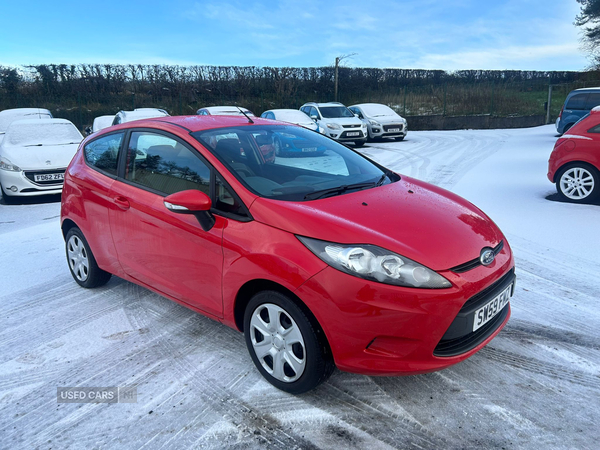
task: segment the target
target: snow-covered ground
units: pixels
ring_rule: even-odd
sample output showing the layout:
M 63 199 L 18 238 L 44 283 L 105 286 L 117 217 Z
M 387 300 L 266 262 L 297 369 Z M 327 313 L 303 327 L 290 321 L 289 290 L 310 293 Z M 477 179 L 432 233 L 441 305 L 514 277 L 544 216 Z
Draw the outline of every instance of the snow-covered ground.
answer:
M 219 448 L 230 445 L 240 448 L 530 448 L 596 449 L 600 440 L 600 232 L 600 205 L 572 205 L 545 199 L 556 191 L 545 177 L 548 156 L 556 139 L 552 125 L 530 129 L 475 131 L 410 132 L 405 141 L 370 144 L 361 151 L 397 171 L 437 184 L 466 197 L 490 215 L 506 234 L 516 256 L 518 278 L 510 323 L 490 345 L 467 361 L 438 373 L 407 377 L 376 378 L 336 372 L 328 382 L 312 392 L 296 398 L 280 392 L 265 382 L 254 368 L 246 350 L 242 335 L 146 290 L 114 277 L 104 288 L 84 290 L 73 281 L 67 269 L 59 226 L 59 204 L 55 202 L 0 206 L 0 448 Z M 101 404 L 57 404 L 56 388 L 62 386 L 122 386 L 137 385 L 137 403 Z

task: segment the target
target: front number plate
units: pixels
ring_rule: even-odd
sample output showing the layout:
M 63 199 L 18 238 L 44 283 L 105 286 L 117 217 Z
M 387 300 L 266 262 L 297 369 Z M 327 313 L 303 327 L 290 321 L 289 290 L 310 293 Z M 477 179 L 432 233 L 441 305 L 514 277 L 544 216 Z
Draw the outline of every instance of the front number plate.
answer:
M 388 132 L 398 132 L 401 130 L 398 128 L 392 128 L 394 129 L 389 129 Z
M 348 132 L 347 135 L 348 137 L 353 136 L 359 136 L 362 134 L 359 132 Z
M 46 174 L 34 175 L 34 179 L 36 182 L 51 181 L 63 181 L 64 179 L 64 174 L 62 173 L 57 173 L 53 174 Z
M 473 327 L 473 331 L 475 331 L 487 323 L 503 309 L 508 303 L 512 293 L 513 284 L 512 283 L 498 295 L 482 307 L 475 311 Z

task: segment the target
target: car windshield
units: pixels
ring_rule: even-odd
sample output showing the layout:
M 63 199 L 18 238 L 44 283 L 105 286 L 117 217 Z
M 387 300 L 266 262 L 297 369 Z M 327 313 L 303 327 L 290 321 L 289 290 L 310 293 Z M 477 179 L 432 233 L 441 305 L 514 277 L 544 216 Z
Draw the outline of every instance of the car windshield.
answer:
M 325 118 L 347 118 L 354 117 L 354 115 L 349 109 L 344 106 L 321 106 L 319 108 L 321 115 Z
M 362 108 L 366 115 L 372 117 L 390 116 L 397 115 L 397 113 L 389 107 L 385 105 L 379 104 L 369 104 L 367 105 L 363 105 Z
M 27 147 L 25 146 L 59 145 L 80 143 L 83 138 L 81 134 L 73 124 L 69 122 L 52 122 L 50 118 L 49 120 L 28 120 L 21 123 L 14 123 L 9 127 L 3 145 Z
M 237 179 L 251 191 L 263 197 L 292 201 L 304 201 L 333 196 L 390 183 L 399 180 L 398 176 L 377 165 L 354 151 L 320 134 L 301 127 L 281 125 L 253 125 L 195 132 L 191 134 L 221 161 Z

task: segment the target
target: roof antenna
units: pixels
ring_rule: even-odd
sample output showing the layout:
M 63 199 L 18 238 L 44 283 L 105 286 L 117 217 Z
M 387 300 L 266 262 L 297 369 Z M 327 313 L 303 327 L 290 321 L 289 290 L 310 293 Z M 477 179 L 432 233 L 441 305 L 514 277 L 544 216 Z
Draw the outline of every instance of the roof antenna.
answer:
M 236 106 L 244 116 L 248 119 L 249 123 L 255 124 L 254 123 L 254 122 L 242 109 L 242 108 L 236 105 Z

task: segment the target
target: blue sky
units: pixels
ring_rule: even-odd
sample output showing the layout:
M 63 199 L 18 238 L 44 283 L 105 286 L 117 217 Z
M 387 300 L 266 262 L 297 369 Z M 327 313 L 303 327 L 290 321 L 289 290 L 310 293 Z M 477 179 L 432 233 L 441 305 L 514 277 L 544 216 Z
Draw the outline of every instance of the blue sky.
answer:
M 2 6 L 3 18 L 0 30 L 0 65 L 23 65 L 43 63 L 137 63 L 152 64 L 289 66 L 298 67 L 331 65 L 336 56 L 357 53 L 343 62 L 350 67 L 380 67 L 458 70 L 464 69 L 583 70 L 589 63 L 580 47 L 580 32 L 572 23 L 579 10 L 576 0 L 453 0 L 363 1 L 347 0 L 313 1 L 164 0 L 75 2 L 70 0 L 17 2 L 5 0 Z

